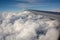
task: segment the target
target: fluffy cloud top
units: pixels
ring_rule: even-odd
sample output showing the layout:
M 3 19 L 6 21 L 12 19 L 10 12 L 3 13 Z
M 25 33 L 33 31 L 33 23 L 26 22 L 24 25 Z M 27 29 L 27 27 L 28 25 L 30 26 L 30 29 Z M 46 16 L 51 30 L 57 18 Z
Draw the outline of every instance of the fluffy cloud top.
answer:
M 18 12 L 20 13 L 14 12 L 5 12 L 1 13 L 0 18 L 0 40 L 57 40 L 59 35 L 59 33 L 58 28 L 59 24 L 58 20 L 52 20 L 49 18 L 46 17 L 48 16 L 40 15 L 36 15 L 31 12 L 27 11 L 23 11 L 25 12 Z

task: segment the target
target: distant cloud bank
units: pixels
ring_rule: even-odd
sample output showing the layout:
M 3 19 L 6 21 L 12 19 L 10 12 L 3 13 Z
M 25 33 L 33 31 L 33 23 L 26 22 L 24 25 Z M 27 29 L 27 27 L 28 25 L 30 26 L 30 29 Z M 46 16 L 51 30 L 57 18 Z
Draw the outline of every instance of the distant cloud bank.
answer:
M 0 13 L 0 40 L 57 40 L 59 35 L 59 33 L 58 28 L 59 24 L 58 20 L 50 20 L 52 19 L 45 17 L 47 16 L 40 15 L 36 15 L 31 12 L 27 11 L 23 11 L 25 12 L 18 12 L 20 13 L 14 12 L 4 12 Z
M 60 12 L 60 9 L 54 9 L 56 10 L 52 10 L 50 11 L 56 12 Z

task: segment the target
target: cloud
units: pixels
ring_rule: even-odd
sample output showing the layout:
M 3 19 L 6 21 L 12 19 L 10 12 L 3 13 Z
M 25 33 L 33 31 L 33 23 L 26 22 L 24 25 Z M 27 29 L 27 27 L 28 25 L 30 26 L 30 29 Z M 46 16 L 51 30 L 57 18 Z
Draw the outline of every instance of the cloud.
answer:
M 15 4 L 17 5 L 13 5 L 11 6 L 15 6 L 19 8 L 28 8 L 26 9 L 36 6 L 36 4 L 39 4 L 40 5 L 37 0 L 14 0 L 19 3 Z
M 49 5 L 41 4 L 30 4 L 26 3 L 28 4 L 24 3 L 19 3 L 15 5 L 11 5 L 17 7 L 17 8 L 28 9 L 38 9 L 36 8 L 40 9 L 42 7 L 47 7 Z
M 17 6 L 15 7 L 23 8 L 27 8 L 32 7 L 32 5 L 21 3 L 23 4 L 20 3 L 14 6 Z
M 50 11 L 56 12 L 60 12 L 60 9 L 57 8 Z
M 56 29 L 59 26 L 58 24 L 59 24 L 58 20 L 52 20 L 43 15 L 35 15 L 35 14 L 33 14 L 32 12 L 29 12 L 29 11 L 18 12 L 18 13 L 17 12 L 3 12 L 3 13 L 2 12 L 0 16 L 1 16 L 0 18 L 1 21 L 0 21 L 1 23 L 0 23 L 0 40 L 57 40 L 58 38 L 59 33 L 58 30 Z M 2 16 L 1 15 L 2 15 Z
M 20 1 L 21 3 L 32 4 L 42 4 L 49 3 L 45 1 L 47 0 L 17 0 L 15 1 Z
M 60 12 L 60 9 L 55 9 L 57 10 L 53 10 L 56 12 Z
M 18 1 L 24 1 L 30 3 L 38 3 L 39 0 L 15 0 Z

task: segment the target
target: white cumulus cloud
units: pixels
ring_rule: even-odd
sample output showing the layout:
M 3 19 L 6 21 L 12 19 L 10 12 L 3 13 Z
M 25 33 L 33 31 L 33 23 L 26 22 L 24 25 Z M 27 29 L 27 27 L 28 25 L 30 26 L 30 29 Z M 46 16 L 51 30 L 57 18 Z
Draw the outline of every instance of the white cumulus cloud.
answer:
M 27 11 L 23 11 L 25 12 L 18 12 L 20 13 L 14 12 L 2 12 L 0 15 L 0 40 L 58 40 L 59 32 L 58 28 L 59 24 L 59 21 L 57 20 L 52 20 L 49 18 L 46 17 L 48 16 L 40 15 L 36 15 L 31 12 Z

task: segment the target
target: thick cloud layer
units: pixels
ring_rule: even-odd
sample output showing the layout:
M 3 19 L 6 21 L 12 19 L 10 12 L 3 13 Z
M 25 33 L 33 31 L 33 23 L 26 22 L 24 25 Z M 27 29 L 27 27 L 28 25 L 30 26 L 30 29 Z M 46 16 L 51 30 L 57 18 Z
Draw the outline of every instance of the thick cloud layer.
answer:
M 46 16 L 40 15 L 36 15 L 31 12 L 25 11 L 23 12 L 18 12 L 20 13 L 14 12 L 16 13 L 12 12 L 4 12 L 0 14 L 0 40 L 57 40 L 59 35 L 59 33 L 58 28 L 59 24 L 58 20 L 53 20 L 49 18 Z

